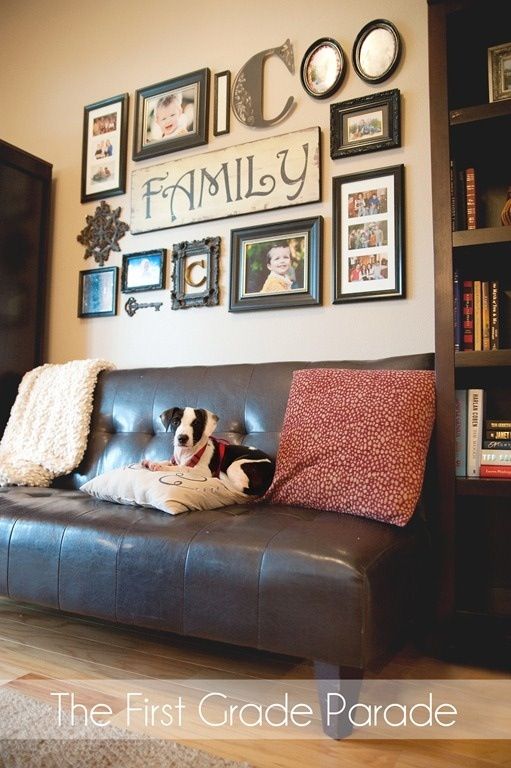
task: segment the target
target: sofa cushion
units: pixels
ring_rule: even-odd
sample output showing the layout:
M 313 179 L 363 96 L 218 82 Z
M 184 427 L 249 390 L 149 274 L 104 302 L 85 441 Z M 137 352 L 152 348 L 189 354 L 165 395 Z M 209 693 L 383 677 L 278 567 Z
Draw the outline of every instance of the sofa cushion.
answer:
M 176 514 L 192 510 L 208 510 L 238 503 L 246 503 L 255 497 L 249 497 L 233 488 L 228 482 L 218 478 L 206 476 L 198 469 L 176 467 L 163 471 L 151 471 L 138 464 L 132 464 L 125 467 L 109 471 L 99 475 L 81 486 L 81 490 L 101 500 L 124 504 L 130 504 L 153 507 L 167 513 Z
M 401 526 L 406 524 L 415 510 L 421 491 L 429 443 L 435 415 L 435 392 L 433 371 L 406 370 L 308 369 L 296 371 L 293 377 L 278 454 L 275 478 L 266 498 L 272 502 L 293 504 L 368 517 Z

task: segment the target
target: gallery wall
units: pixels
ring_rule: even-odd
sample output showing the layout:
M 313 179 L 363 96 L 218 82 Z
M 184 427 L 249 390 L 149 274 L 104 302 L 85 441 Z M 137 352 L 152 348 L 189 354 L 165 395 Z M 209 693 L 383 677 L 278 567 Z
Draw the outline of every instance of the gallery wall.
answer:
M 123 0 L 90 0 L 85 4 L 59 0 L 3 0 L 0 33 L 0 138 L 53 163 L 54 189 L 47 339 L 47 360 L 55 363 L 79 357 L 106 357 L 120 367 L 153 366 L 295 359 L 372 358 L 433 350 L 433 268 L 428 100 L 427 0 L 366 0 L 365 4 L 342 0 L 326 0 L 313 4 L 305 0 L 260 0 L 252 6 L 227 0 L 172 3 L 162 0 L 141 3 Z M 212 237 L 221 237 L 219 306 L 171 310 L 169 257 L 164 290 L 137 295 L 138 301 L 163 301 L 160 312 L 145 308 L 130 318 L 123 308 L 127 295 L 119 295 L 117 316 L 86 319 L 77 318 L 79 270 L 96 267 L 76 238 L 98 202 L 80 203 L 83 110 L 86 105 L 126 92 L 130 94 L 129 115 L 127 194 L 106 199 L 112 207 L 121 206 L 121 219 L 130 223 L 132 170 L 317 126 L 321 132 L 321 200 L 304 205 L 191 224 L 138 235 L 129 232 L 120 240 L 121 252 L 111 254 L 106 266 L 121 266 L 123 254 L 164 247 L 170 253 L 174 243 Z M 293 45 L 296 72 L 292 76 L 277 58 L 268 59 L 265 68 L 264 114 L 277 115 L 289 95 L 297 101 L 292 114 L 277 125 L 250 129 L 231 115 L 231 132 L 214 138 L 210 123 L 208 144 L 156 158 L 132 161 L 135 90 L 207 67 L 213 74 L 229 69 L 234 76 L 254 53 L 283 44 L 288 37 Z M 405 168 L 405 208 L 406 298 L 332 304 L 332 177 L 404 164 Z M 236 313 L 229 312 L 230 234 L 232 229 L 316 216 L 323 216 L 322 305 Z M 322 36 L 336 39 L 350 60 L 353 43 L 361 27 L 376 17 L 390 19 L 399 30 L 403 44 L 401 63 L 387 82 L 372 86 L 360 80 L 349 61 L 346 77 L 338 92 L 324 100 L 310 98 L 300 83 L 300 62 L 310 44 Z M 400 89 L 402 109 L 402 147 L 334 160 L 330 158 L 330 104 L 394 88 Z

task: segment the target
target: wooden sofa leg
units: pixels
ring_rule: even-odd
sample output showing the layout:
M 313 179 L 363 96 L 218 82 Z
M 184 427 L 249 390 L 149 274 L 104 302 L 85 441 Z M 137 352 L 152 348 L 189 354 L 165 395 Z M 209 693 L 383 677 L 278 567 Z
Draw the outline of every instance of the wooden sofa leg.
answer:
M 322 719 L 322 723 L 325 734 L 334 739 L 340 739 L 344 738 L 352 733 L 353 728 L 348 717 L 348 712 L 351 706 L 357 703 L 363 678 L 364 670 L 359 668 L 341 666 L 315 661 L 314 668 Z

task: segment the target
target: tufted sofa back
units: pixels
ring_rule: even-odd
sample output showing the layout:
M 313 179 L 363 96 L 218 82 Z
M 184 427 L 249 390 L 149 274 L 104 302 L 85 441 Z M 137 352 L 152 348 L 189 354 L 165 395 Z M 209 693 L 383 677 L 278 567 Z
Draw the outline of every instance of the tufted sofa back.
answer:
M 171 368 L 126 369 L 100 373 L 97 385 L 87 451 L 78 470 L 54 483 L 61 487 L 77 488 L 89 479 L 105 471 L 147 458 L 155 460 L 169 458 L 173 453 L 170 436 L 164 430 L 159 418 L 161 412 L 172 406 L 190 406 L 207 408 L 220 416 L 216 434 L 232 442 L 250 445 L 276 455 L 293 372 L 299 369 L 320 367 L 326 368 L 433 369 L 433 354 L 422 354 L 367 361 L 290 362 Z

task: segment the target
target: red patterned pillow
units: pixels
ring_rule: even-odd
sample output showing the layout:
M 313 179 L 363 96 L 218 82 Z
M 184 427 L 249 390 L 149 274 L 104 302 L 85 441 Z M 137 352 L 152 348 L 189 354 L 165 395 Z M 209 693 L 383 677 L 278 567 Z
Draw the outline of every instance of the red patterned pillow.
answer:
M 404 526 L 413 514 L 421 491 L 427 453 L 435 415 L 435 384 L 433 371 L 415 370 L 310 369 L 295 371 L 288 401 L 277 459 L 275 478 L 265 500 L 352 514 Z

